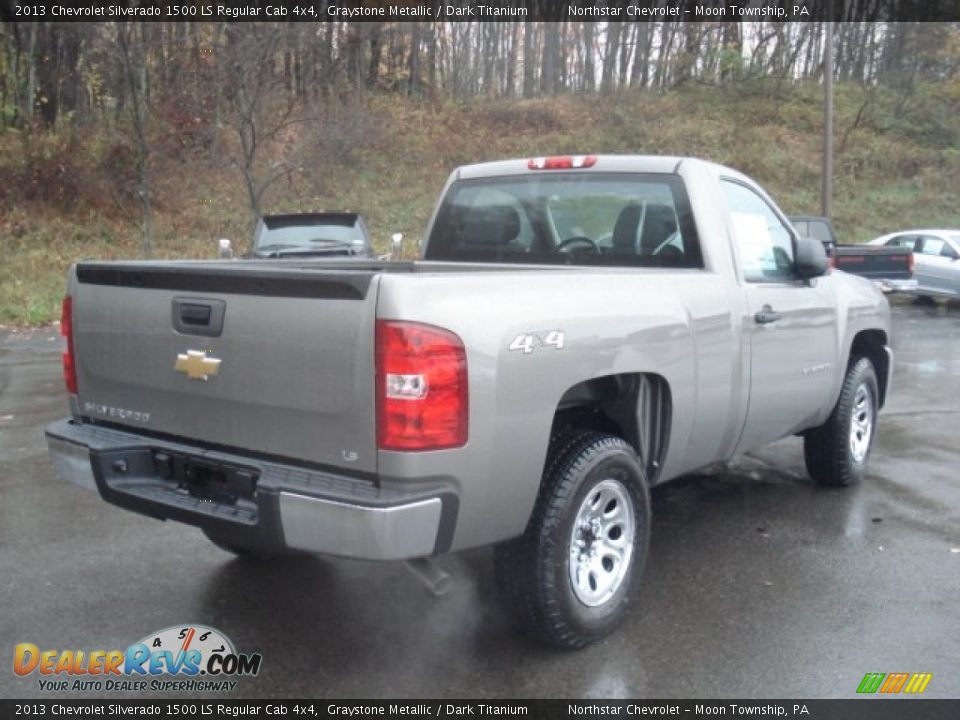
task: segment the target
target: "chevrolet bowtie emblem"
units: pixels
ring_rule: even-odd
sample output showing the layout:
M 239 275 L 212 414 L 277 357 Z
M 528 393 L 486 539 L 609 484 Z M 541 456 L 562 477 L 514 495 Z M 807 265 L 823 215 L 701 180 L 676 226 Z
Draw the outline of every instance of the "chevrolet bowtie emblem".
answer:
M 207 357 L 205 351 L 199 351 L 189 350 L 184 354 L 178 354 L 174 369 L 179 372 L 186 373 L 190 379 L 206 381 L 209 376 L 218 374 L 221 362 L 221 360 L 216 358 Z

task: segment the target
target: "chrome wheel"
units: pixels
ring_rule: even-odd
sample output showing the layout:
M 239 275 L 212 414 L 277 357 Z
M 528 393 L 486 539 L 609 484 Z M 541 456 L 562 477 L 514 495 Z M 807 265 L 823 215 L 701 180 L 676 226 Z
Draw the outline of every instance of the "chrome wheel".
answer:
M 874 401 L 872 392 L 867 384 L 860 384 L 855 392 L 850 424 L 850 450 L 854 461 L 859 464 L 864 461 L 871 444 L 874 422 Z
M 629 572 L 635 536 L 634 509 L 630 494 L 621 482 L 611 478 L 602 481 L 592 488 L 583 501 L 576 515 L 570 539 L 569 558 L 569 577 L 573 591 L 578 600 L 588 606 L 595 607 L 607 602 L 622 585 Z

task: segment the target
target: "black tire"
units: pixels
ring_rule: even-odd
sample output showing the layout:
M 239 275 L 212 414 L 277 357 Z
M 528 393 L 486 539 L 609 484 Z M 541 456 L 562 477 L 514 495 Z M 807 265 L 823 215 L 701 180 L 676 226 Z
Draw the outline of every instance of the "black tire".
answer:
M 553 441 L 536 505 L 524 535 L 495 548 L 495 568 L 498 582 L 525 630 L 541 641 L 564 648 L 580 648 L 608 634 L 623 620 L 634 601 L 648 552 L 651 515 L 649 493 L 643 469 L 632 447 L 619 438 L 594 432 L 576 432 Z M 578 536 L 574 536 L 575 520 L 585 512 L 595 513 L 603 504 L 596 530 L 584 530 L 586 519 L 579 522 Z M 578 547 L 579 558 L 594 558 L 596 573 L 571 560 L 575 540 L 586 545 Z M 599 592 L 593 605 L 581 599 L 578 593 Z M 607 543 L 616 543 L 623 538 L 619 551 L 613 551 Z M 631 546 L 625 562 L 615 552 L 625 552 Z M 582 581 L 579 589 L 575 587 L 574 572 Z M 599 587 L 589 578 L 602 575 Z M 627 541 L 632 527 L 633 543 Z M 605 527 L 602 520 L 613 517 Z
M 213 544 L 224 551 L 231 553 L 244 560 L 259 561 L 269 560 L 275 556 L 273 554 L 265 550 L 245 546 L 219 537 L 215 534 L 205 529 L 201 530 Z
M 804 435 L 804 455 L 806 468 L 811 478 L 819 485 L 834 487 L 848 486 L 857 483 L 862 479 L 876 433 L 879 392 L 876 374 L 871 361 L 863 356 L 852 360 L 848 368 L 838 400 L 830 416 L 823 425 L 807 431 Z M 863 451 L 863 432 L 859 425 L 855 429 L 853 421 L 854 412 L 859 414 L 858 399 L 861 388 L 865 389 L 869 406 L 869 427 Z M 862 454 L 854 451 L 855 439 Z

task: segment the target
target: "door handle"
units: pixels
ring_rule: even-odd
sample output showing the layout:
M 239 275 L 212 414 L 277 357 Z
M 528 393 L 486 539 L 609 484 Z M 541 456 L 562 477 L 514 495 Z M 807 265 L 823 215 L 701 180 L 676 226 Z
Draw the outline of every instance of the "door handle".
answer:
M 771 306 L 768 304 L 763 306 L 763 308 L 754 315 L 755 322 L 759 324 L 767 324 L 775 322 L 782 319 L 782 314 L 773 310 Z
M 222 331 L 225 311 L 225 301 L 217 299 L 176 297 L 172 301 L 172 323 L 175 330 L 180 334 L 213 337 L 219 337 Z
M 211 305 L 192 303 L 181 303 L 179 307 L 180 309 L 180 319 L 182 324 L 196 326 L 208 326 L 210 322 L 212 311 Z

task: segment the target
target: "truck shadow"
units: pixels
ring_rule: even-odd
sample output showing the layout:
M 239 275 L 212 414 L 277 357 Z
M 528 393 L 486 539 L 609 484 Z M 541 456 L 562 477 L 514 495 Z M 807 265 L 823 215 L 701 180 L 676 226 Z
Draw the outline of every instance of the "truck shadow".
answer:
M 454 579 L 449 594 L 435 599 L 401 563 L 381 564 L 304 556 L 283 558 L 264 563 L 227 559 L 205 588 L 199 602 L 206 620 L 234 634 L 239 648 L 263 652 L 265 671 L 244 686 L 251 695 L 303 692 L 316 696 L 483 696 L 502 694 L 557 696 L 557 677 L 564 678 L 563 693 L 580 697 L 619 696 L 650 692 L 668 679 L 675 687 L 682 668 L 664 662 L 664 654 L 675 659 L 683 645 L 698 646 L 707 637 L 721 635 L 725 644 L 748 647 L 752 640 L 741 634 L 750 610 L 809 613 L 783 600 L 785 586 L 823 582 L 823 568 L 784 563 L 784 546 L 815 543 L 822 534 L 843 536 L 845 501 L 813 488 L 795 472 L 771 469 L 758 460 L 738 469 L 683 478 L 653 490 L 654 519 L 650 556 L 638 607 L 618 633 L 578 653 L 560 652 L 534 644 L 521 633 L 497 592 L 490 549 L 465 552 L 438 559 Z M 611 655 L 629 659 L 629 665 L 606 662 Z M 698 692 L 709 694 L 701 676 Z

